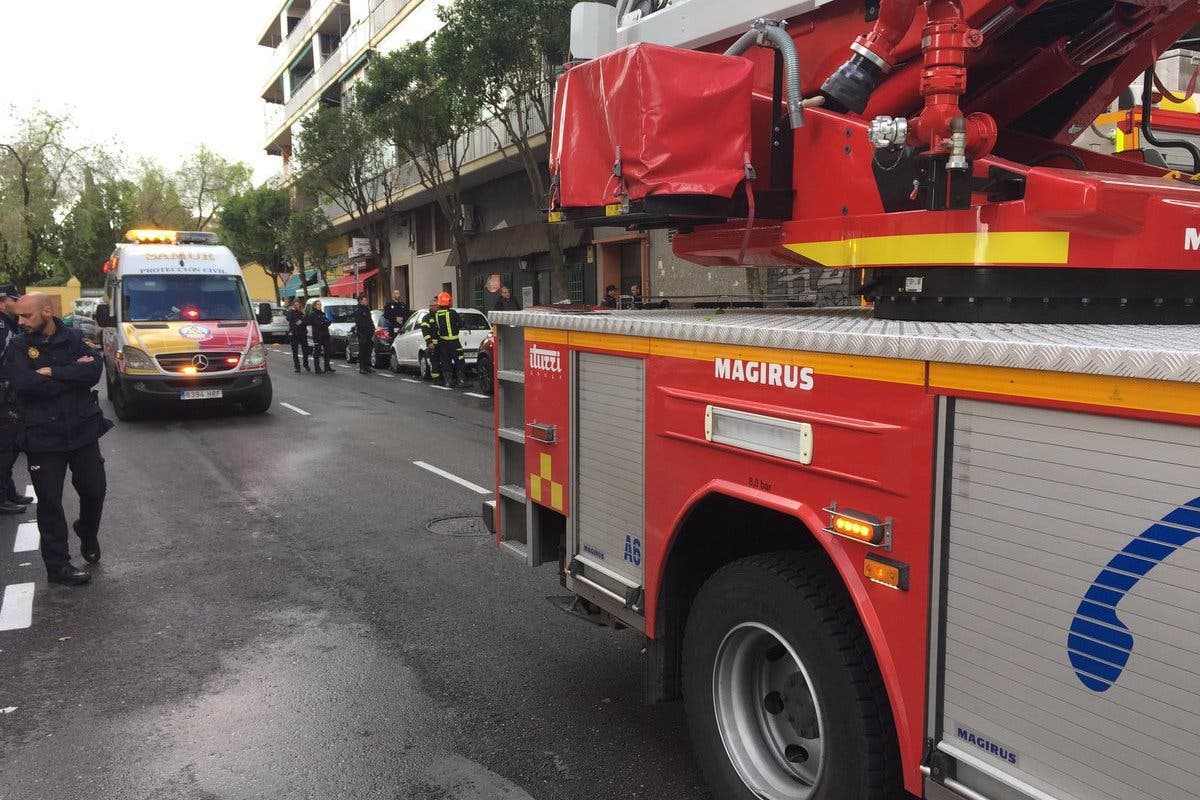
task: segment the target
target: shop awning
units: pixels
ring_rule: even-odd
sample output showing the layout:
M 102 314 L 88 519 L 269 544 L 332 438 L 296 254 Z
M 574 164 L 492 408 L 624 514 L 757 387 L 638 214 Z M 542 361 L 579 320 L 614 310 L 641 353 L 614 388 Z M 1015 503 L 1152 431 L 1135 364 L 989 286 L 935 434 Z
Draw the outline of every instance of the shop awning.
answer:
M 467 248 L 469 262 L 473 263 L 508 258 L 520 258 L 536 253 L 548 252 L 547 223 L 536 222 L 507 227 L 474 235 L 469 240 Z M 573 225 L 562 225 L 562 245 L 564 249 L 578 246 L 584 239 L 585 231 Z M 459 260 L 452 250 L 447 261 L 448 266 L 459 266 Z
M 374 277 L 380 271 L 377 269 L 360 270 L 357 280 L 352 273 L 334 281 L 328 285 L 328 295 L 333 296 L 352 296 L 363 291 L 366 281 Z
M 281 297 L 288 298 L 304 293 L 303 287 L 308 286 L 308 293 L 312 296 L 317 296 L 321 294 L 321 290 L 325 285 L 320 270 L 312 269 L 305 272 L 303 278 L 298 274 L 293 274 L 285 283 L 280 291 Z

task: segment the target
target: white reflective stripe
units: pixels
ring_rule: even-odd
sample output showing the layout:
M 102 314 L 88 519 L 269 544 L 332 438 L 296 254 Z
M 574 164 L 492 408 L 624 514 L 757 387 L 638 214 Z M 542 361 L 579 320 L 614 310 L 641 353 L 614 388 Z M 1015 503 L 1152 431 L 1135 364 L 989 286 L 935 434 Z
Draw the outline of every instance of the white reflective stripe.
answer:
M 28 484 L 25 489 L 25 496 L 29 496 L 34 498 L 34 503 L 38 502 L 37 501 L 37 496 L 34 488 L 32 484 Z
M 13 584 L 5 587 L 3 599 L 0 603 L 0 631 L 22 629 L 30 627 L 32 620 L 32 609 L 35 587 L 35 583 L 30 583 Z
M 480 494 L 491 494 L 491 491 L 439 468 L 422 461 L 412 461 L 414 465 L 433 473 Z
M 25 552 L 39 549 L 40 533 L 36 522 L 26 522 L 18 525 L 13 552 Z

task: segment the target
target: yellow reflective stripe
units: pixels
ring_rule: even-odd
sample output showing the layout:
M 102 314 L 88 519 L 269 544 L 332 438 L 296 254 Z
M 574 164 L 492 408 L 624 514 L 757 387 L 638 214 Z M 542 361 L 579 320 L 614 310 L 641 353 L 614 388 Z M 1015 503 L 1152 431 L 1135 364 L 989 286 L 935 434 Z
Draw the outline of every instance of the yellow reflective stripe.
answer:
M 1117 408 L 1194 416 L 1200 415 L 1200 384 L 1132 378 L 941 363 L 930 363 L 929 368 L 929 383 L 931 390 L 961 391 Z
M 968 265 L 991 264 L 1066 264 L 1068 259 L 1070 232 L 995 232 L 979 231 L 966 233 L 920 234 L 843 239 L 830 241 L 787 244 L 789 250 L 827 267 L 848 267 L 963 264 Z
M 566 331 L 562 330 L 530 327 L 525 329 L 525 339 L 539 342 L 557 344 L 568 344 L 568 335 Z

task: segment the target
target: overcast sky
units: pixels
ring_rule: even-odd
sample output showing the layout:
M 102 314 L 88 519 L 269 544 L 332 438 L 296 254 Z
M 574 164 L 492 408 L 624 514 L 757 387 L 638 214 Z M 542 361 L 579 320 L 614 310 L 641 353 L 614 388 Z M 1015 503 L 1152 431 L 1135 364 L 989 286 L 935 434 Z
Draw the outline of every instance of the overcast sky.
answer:
M 21 117 L 34 107 L 72 116 L 81 142 L 117 143 L 131 160 L 148 154 L 170 168 L 202 142 L 228 158 L 252 164 L 258 182 L 279 170 L 280 160 L 264 153 L 264 112 L 260 92 L 272 59 L 272 50 L 257 45 L 257 37 L 281 3 L 276 0 L 60 0 L 56 2 L 0 2 L 0 29 L 6 32 L 0 54 L 0 124 L 7 132 L 12 124 L 11 106 Z

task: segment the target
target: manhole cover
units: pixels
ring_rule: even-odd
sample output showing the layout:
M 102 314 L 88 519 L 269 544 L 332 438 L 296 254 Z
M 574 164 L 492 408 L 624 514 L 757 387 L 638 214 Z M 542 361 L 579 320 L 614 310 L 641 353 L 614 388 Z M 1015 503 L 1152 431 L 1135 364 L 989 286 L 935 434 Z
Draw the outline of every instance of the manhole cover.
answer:
M 490 533 L 482 519 L 474 516 L 460 516 L 434 520 L 427 525 L 427 529 L 434 534 L 456 537 L 488 536 Z

